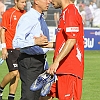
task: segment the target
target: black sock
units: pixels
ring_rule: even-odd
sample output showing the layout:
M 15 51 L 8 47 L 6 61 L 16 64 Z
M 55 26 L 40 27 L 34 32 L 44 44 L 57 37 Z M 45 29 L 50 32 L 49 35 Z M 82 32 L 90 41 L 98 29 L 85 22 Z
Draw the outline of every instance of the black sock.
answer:
M 9 93 L 8 100 L 14 100 L 15 96 L 15 94 L 10 94 Z
M 3 96 L 1 95 L 4 89 L 4 88 L 0 86 L 0 96 Z

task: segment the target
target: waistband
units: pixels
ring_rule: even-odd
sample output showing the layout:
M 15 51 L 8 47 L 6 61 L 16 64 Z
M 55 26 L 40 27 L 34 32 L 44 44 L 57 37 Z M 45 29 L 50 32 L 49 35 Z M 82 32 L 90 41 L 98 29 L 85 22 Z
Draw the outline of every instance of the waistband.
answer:
M 29 57 L 40 58 L 46 58 L 48 56 L 45 54 L 34 55 L 30 55 L 25 53 L 21 53 L 20 55 L 25 57 Z

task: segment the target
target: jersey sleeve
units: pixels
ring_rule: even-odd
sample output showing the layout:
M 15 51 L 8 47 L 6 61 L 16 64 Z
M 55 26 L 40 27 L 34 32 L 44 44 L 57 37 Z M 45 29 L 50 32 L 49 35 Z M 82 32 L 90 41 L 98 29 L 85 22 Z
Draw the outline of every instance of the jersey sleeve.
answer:
M 4 12 L 2 19 L 1 26 L 2 27 L 6 29 L 7 29 L 8 24 L 9 26 L 9 21 L 10 21 L 8 12 Z
M 73 39 L 77 38 L 78 32 L 79 34 L 79 28 L 78 17 L 77 19 L 78 15 L 77 17 L 77 12 L 76 12 L 73 10 L 74 11 L 70 10 L 72 11 L 68 10 L 68 12 L 67 10 L 64 16 L 65 23 L 64 28 L 64 30 L 68 38 Z

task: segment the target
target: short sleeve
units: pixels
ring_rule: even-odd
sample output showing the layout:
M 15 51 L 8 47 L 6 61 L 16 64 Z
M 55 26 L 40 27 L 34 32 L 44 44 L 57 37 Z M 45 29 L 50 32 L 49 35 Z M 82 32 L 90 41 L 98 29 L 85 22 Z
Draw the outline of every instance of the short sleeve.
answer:
M 64 30 L 68 38 L 75 39 L 77 37 L 79 30 L 79 25 L 77 13 L 79 13 L 74 10 L 67 10 L 64 16 L 65 20 L 64 18 L 65 21 Z M 79 18 L 79 20 L 80 20 L 80 19 Z

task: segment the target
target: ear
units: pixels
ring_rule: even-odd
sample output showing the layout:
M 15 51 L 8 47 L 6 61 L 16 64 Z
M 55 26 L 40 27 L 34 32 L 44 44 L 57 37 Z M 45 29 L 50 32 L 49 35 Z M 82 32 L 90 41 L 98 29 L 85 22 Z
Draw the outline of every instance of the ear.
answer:
M 38 4 L 39 0 L 34 0 L 34 3 L 37 4 Z
M 15 4 L 19 1 L 18 0 L 14 0 Z

